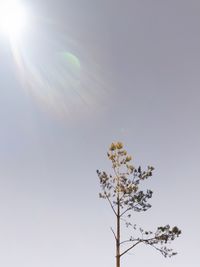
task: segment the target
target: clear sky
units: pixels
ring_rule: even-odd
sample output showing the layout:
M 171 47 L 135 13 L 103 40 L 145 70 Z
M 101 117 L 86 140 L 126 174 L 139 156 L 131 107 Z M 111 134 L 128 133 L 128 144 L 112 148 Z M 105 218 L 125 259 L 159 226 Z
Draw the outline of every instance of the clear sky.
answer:
M 114 266 L 114 242 L 110 227 L 113 223 L 113 216 L 106 202 L 98 198 L 99 187 L 96 169 L 111 170 L 106 157 L 106 150 L 112 141 L 122 141 L 130 154 L 134 156 L 135 164 L 145 166 L 149 164 L 155 166 L 155 173 L 147 186 L 154 191 L 151 210 L 133 217 L 133 222 L 149 230 L 165 224 L 178 225 L 184 233 L 172 245 L 179 254 L 171 259 L 166 259 L 149 247 L 140 247 L 125 257 L 122 266 L 159 267 L 199 267 L 199 202 L 200 119 L 200 91 L 200 2 L 196 0 L 123 0 L 56 0 L 30 0 L 24 1 L 29 13 L 29 22 L 26 30 L 18 41 L 11 44 L 4 34 L 0 35 L 0 219 L 0 267 L 62 267 L 66 266 L 109 267 Z

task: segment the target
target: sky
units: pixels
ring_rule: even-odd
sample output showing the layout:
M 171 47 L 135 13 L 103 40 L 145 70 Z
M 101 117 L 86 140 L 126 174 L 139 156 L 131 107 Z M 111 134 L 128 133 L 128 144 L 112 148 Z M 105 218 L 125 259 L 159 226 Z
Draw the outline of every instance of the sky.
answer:
M 152 208 L 144 213 L 134 214 L 132 221 L 148 230 L 167 224 L 180 226 L 183 235 L 171 245 L 179 254 L 167 260 L 151 247 L 140 246 L 134 250 L 122 260 L 122 266 L 158 267 L 199 267 L 199 201 L 200 109 L 199 101 L 200 97 L 200 36 L 199 32 L 200 18 L 200 2 L 196 0 L 126 0 L 122 1 L 114 0 L 57 0 L 23 1 L 29 13 L 26 29 L 17 41 L 12 41 L 3 34 L 0 35 L 0 227 L 0 265 L 6 267 L 58 267 L 71 266 L 106 267 L 115 266 L 115 254 L 114 241 L 110 228 L 115 222 L 111 211 L 107 203 L 97 197 L 100 189 L 96 169 L 111 171 L 111 166 L 107 159 L 106 152 L 111 143 L 118 140 L 123 142 L 127 150 L 133 157 L 135 166 L 153 165 L 155 169 L 154 175 L 145 185 L 154 192 L 151 202 Z

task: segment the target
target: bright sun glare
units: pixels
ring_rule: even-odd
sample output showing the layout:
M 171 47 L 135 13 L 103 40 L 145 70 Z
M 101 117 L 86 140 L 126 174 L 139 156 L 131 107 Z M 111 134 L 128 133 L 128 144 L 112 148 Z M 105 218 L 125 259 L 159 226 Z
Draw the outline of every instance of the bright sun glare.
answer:
M 27 22 L 27 15 L 25 7 L 20 3 L 20 0 L 0 0 L 0 28 L 1 32 L 9 36 L 10 38 L 15 39 L 19 37 L 25 29 Z

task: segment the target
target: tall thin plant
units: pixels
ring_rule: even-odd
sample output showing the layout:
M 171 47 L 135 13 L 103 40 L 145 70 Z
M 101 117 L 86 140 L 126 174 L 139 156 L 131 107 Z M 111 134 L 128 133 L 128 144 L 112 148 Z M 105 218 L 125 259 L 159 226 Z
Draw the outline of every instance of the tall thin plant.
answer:
M 152 247 L 161 253 L 165 257 L 170 257 L 178 254 L 166 246 L 182 233 L 177 226 L 171 227 L 168 224 L 164 226 L 160 226 L 154 231 L 146 231 L 142 228 L 138 228 L 136 224 L 131 221 L 132 212 L 138 212 L 147 211 L 151 206 L 149 202 L 153 192 L 150 190 L 145 191 L 141 190 L 141 183 L 151 177 L 155 168 L 149 165 L 146 170 L 142 170 L 141 166 L 136 167 L 131 163 L 132 157 L 128 155 L 121 142 L 112 143 L 107 154 L 108 158 L 112 164 L 112 174 L 108 174 L 104 171 L 97 170 L 101 188 L 99 195 L 100 198 L 107 200 L 116 219 L 116 225 L 115 230 L 111 228 L 115 239 L 116 257 L 116 267 L 120 267 L 121 258 L 126 254 L 137 246 L 144 244 Z M 121 230 L 123 226 L 128 228 L 130 234 L 128 238 L 123 239 Z

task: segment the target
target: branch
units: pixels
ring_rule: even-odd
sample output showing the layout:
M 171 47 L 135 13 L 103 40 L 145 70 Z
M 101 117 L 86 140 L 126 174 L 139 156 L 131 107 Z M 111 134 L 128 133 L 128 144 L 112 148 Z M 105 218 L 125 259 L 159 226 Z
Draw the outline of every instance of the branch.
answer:
M 129 240 L 125 240 L 120 243 L 120 245 L 125 243 L 137 241 L 136 239 L 131 239 L 133 240 L 127 239 Z
M 120 257 L 127 253 L 129 251 L 133 248 L 140 243 L 141 243 L 153 240 L 156 238 L 154 236 L 153 238 L 145 239 L 141 239 L 137 242 L 124 251 L 121 255 L 120 253 Z M 121 243 L 129 242 L 128 241 L 128 240 L 125 241 Z M 134 241 L 136 240 L 132 240 L 130 241 Z M 151 245 L 150 243 L 149 245 Z
M 123 194 L 120 198 L 120 201 L 124 198 L 125 194 L 124 192 Z
M 159 248 L 157 247 L 153 244 L 148 244 L 151 246 L 161 253 L 164 257 L 171 257 L 177 254 L 177 252 L 173 252 L 173 250 L 172 249 L 168 249 L 165 247 Z
M 120 217 L 122 217 L 127 211 L 132 210 L 131 206 L 130 208 L 128 208 L 123 212 L 121 213 Z
M 159 248 L 152 244 L 148 244 L 151 246 L 163 254 L 163 250 Z
M 117 216 L 117 214 L 109 198 L 107 194 L 105 192 L 105 195 L 113 211 L 116 216 Z
M 120 254 L 120 257 L 127 253 L 129 251 L 137 245 L 143 241 L 141 240 L 138 241 L 138 242 L 134 244 L 123 252 L 123 253 Z
M 110 228 L 115 238 L 116 241 L 117 239 L 116 235 L 113 229 L 112 228 L 111 226 Z

